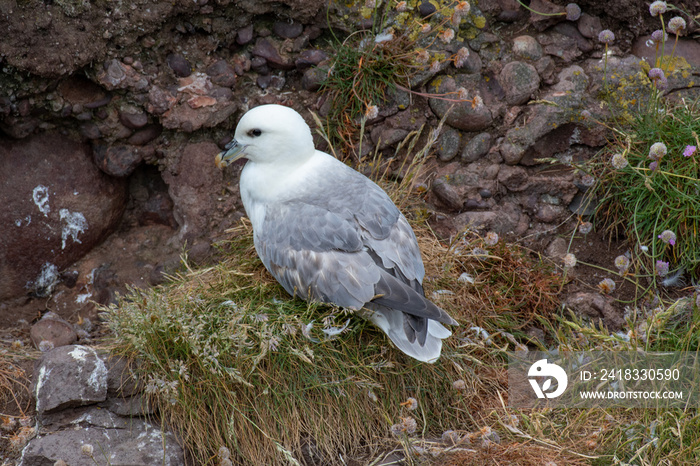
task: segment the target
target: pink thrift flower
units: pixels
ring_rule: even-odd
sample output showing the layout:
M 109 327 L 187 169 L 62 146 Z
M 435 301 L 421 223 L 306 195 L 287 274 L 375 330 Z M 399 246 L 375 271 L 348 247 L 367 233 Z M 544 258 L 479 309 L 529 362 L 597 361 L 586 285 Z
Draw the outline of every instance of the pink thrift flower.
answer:
M 692 145 L 687 145 L 684 151 L 683 152 L 684 157 L 691 157 L 695 152 L 697 148 L 696 146 Z

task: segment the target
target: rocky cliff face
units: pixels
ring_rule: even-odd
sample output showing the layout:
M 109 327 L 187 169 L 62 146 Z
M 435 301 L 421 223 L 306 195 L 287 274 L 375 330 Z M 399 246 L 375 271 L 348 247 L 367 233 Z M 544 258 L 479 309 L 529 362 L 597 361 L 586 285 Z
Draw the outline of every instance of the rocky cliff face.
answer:
M 216 170 L 211 160 L 229 140 L 238 116 L 250 106 L 275 102 L 293 106 L 309 117 L 308 108 L 326 115 L 335 102 L 316 92 L 329 71 L 327 59 L 336 53 L 330 28 L 341 38 L 351 31 L 372 26 L 372 9 L 365 4 L 296 0 L 270 1 L 188 0 L 162 1 L 12 0 L 0 4 L 0 68 L 0 168 L 4 178 L 0 191 L 5 207 L 0 213 L 0 327 L 34 321 L 49 308 L 69 320 L 96 318 L 92 301 L 109 304 L 127 285 L 150 286 L 176 267 L 184 249 L 195 262 L 209 257 L 211 246 L 241 216 L 236 167 L 223 172 Z M 584 13 L 576 22 L 531 14 L 511 0 L 475 3 L 456 36 L 432 41 L 431 52 L 442 61 L 417 73 L 409 91 L 399 90 L 381 104 L 378 117 L 368 122 L 363 154 L 377 147 L 391 155 L 396 144 L 423 124 L 434 127 L 446 115 L 446 124 L 436 146 L 437 159 L 426 174 L 428 204 L 434 229 L 447 236 L 467 225 L 533 239 L 541 250 L 574 212 L 580 215 L 587 185 L 569 163 L 587 159 L 605 144 L 605 131 L 580 120 L 582 109 L 597 111 L 603 74 L 598 33 L 607 27 L 619 35 L 606 66 L 620 102 L 641 102 L 649 86 L 638 59 L 654 55 L 643 35 L 656 25 L 643 4 L 622 1 L 604 10 L 595 2 L 581 2 Z M 693 95 L 693 67 L 700 63 L 697 42 L 682 39 L 677 49 L 691 65 L 691 70 L 670 80 L 669 94 Z M 445 19 L 430 17 L 436 7 L 428 2 L 408 2 L 408 13 L 417 21 L 439 23 Z M 458 94 L 462 90 L 481 99 L 481 107 L 464 102 L 456 106 L 438 95 Z M 563 6 L 540 0 L 530 6 L 541 11 L 563 11 Z M 392 26 L 399 4 L 388 2 L 385 21 Z M 545 157 L 563 162 L 550 170 L 541 170 Z M 458 53 L 465 55 L 458 66 L 453 58 Z

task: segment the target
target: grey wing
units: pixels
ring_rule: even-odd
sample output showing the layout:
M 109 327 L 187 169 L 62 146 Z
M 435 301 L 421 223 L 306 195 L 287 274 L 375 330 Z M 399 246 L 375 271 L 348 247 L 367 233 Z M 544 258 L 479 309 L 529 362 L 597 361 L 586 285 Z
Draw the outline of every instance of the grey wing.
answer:
M 255 246 L 259 256 L 266 267 L 287 291 L 302 298 L 334 303 L 347 308 L 360 309 L 374 297 L 375 284 L 380 281 L 380 271 L 363 245 L 358 227 L 340 216 L 322 207 L 304 202 L 294 201 L 268 207 L 262 228 L 254 234 Z
M 424 275 L 424 267 L 415 235 L 409 223 L 383 189 L 369 179 L 348 167 L 345 181 L 340 189 L 334 188 L 339 193 L 328 201 L 328 209 L 334 212 L 348 212 L 343 216 L 358 224 L 362 241 L 379 266 L 417 290 L 422 292 L 422 282 Z

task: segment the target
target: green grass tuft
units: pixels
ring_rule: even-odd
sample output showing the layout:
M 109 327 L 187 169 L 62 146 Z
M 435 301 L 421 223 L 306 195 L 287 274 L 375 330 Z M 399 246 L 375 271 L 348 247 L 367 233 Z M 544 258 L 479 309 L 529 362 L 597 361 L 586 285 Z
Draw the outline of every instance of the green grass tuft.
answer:
M 641 113 L 625 136 L 603 152 L 593 166 L 599 182 L 595 190 L 599 200 L 596 216 L 613 233 L 624 233 L 632 243 L 646 246 L 646 267 L 648 274 L 654 276 L 654 261 L 661 260 L 671 263 L 671 271 L 681 268 L 694 277 L 700 276 L 700 210 L 697 205 L 700 194 L 700 150 L 689 157 L 682 155 L 688 146 L 699 146 L 700 125 L 698 103 L 674 105 L 670 104 L 661 114 Z M 655 170 L 650 169 L 649 149 L 655 142 L 664 142 L 669 152 L 661 158 Z M 612 167 L 611 158 L 616 152 L 627 158 L 628 164 L 623 170 Z M 670 230 L 676 234 L 676 245 L 666 244 L 658 237 L 664 230 Z

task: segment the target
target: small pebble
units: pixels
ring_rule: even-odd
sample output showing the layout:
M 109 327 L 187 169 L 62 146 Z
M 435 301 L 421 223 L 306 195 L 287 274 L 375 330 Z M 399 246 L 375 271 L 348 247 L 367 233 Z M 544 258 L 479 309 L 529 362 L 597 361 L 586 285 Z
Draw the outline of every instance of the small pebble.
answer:
M 185 77 L 189 76 L 192 72 L 192 68 L 190 63 L 186 58 L 179 54 L 174 53 L 167 56 L 167 62 L 168 66 L 172 69 L 176 76 L 181 77 Z

